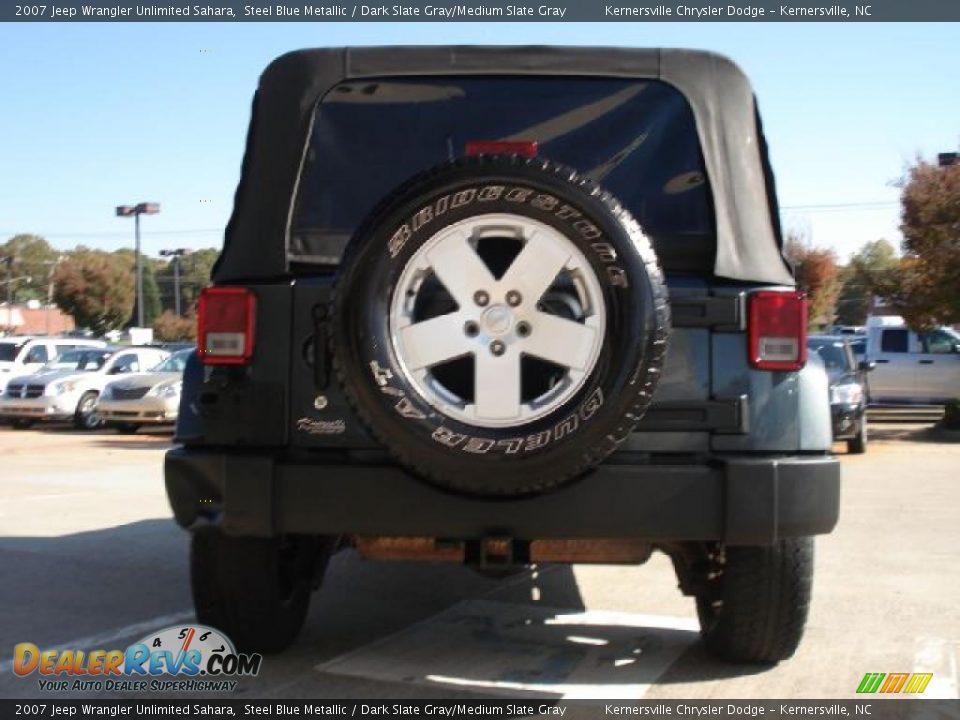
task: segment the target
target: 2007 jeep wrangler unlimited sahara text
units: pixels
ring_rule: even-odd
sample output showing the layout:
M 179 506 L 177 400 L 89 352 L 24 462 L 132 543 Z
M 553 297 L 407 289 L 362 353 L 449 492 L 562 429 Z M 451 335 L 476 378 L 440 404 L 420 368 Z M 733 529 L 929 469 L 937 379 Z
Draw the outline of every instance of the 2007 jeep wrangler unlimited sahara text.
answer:
M 528 47 L 401 47 L 296 51 L 273 62 L 260 79 L 234 210 L 212 281 L 199 302 L 199 351 L 186 370 L 175 448 L 165 458 L 166 485 L 177 522 L 192 531 L 191 572 L 197 620 L 225 631 L 245 650 L 279 651 L 295 640 L 331 553 L 348 543 L 370 560 L 455 560 L 489 570 L 534 563 L 643 563 L 654 549 L 670 555 L 683 593 L 694 596 L 707 648 L 728 661 L 774 663 L 792 655 L 801 638 L 811 595 L 813 535 L 831 532 L 839 512 L 839 464 L 831 454 L 831 426 L 824 370 L 806 364 L 806 308 L 782 253 L 774 184 L 754 97 L 745 76 L 726 58 L 694 51 Z

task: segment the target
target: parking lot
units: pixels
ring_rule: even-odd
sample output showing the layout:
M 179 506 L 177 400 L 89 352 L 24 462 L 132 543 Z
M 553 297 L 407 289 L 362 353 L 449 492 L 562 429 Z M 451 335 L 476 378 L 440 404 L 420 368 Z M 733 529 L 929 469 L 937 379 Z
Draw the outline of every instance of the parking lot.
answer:
M 258 678 L 240 681 L 243 697 L 487 697 L 498 692 L 532 697 L 731 698 L 840 698 L 852 696 L 865 672 L 933 672 L 925 696 L 957 697 L 960 620 L 958 565 L 960 558 L 960 437 L 917 423 L 884 422 L 871 426 L 872 442 L 865 456 L 843 456 L 844 479 L 841 521 L 836 533 L 818 540 L 814 602 L 805 640 L 795 658 L 772 669 L 723 665 L 709 658 L 698 645 L 693 601 L 680 595 L 669 561 L 658 554 L 644 567 L 541 567 L 495 581 L 461 567 L 366 563 L 350 550 L 337 556 L 313 603 L 306 631 L 289 653 L 266 658 Z M 171 519 L 162 483 L 162 457 L 171 437 L 161 432 L 123 436 L 107 431 L 84 433 L 65 428 L 44 428 L 24 432 L 0 427 L 0 603 L 6 612 L 0 631 L 0 697 L 38 697 L 37 677 L 15 678 L 9 653 L 16 642 L 32 642 L 43 648 L 122 648 L 155 629 L 192 619 L 187 561 L 188 540 Z

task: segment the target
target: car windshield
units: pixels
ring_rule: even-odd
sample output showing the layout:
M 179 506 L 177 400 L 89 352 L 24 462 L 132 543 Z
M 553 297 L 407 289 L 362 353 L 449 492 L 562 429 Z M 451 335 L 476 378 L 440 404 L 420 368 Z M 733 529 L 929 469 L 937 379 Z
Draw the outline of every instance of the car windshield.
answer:
M 163 373 L 183 373 L 185 369 L 188 358 L 194 351 L 192 347 L 188 349 L 179 351 L 169 356 L 152 370 L 152 372 Z
M 811 350 L 815 350 L 819 354 L 823 361 L 827 370 L 844 369 L 848 369 L 847 355 L 845 350 L 844 343 L 839 341 L 818 341 L 814 340 L 809 342 L 808 346 Z
M 23 347 L 24 343 L 4 342 L 0 344 L 0 361 L 13 362 L 16 358 L 21 348 Z
M 42 367 L 42 371 L 56 371 L 69 370 L 82 372 L 99 370 L 103 367 L 107 359 L 113 354 L 109 351 L 94 349 L 72 350 L 63 353 Z

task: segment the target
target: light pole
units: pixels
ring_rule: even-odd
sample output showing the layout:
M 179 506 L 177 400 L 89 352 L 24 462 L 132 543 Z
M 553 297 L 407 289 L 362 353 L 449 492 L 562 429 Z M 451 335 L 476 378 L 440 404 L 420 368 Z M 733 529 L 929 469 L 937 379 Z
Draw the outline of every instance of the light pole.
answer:
M 179 318 L 181 314 L 180 273 L 180 259 L 183 255 L 187 254 L 188 250 L 184 248 L 179 248 L 170 250 L 161 250 L 160 255 L 164 257 L 171 257 L 173 265 L 174 275 L 175 312 Z
M 159 213 L 161 206 L 157 203 L 142 202 L 134 206 L 116 206 L 116 216 L 121 217 L 133 216 L 135 220 L 135 250 L 136 270 L 137 326 L 142 328 L 144 324 L 144 309 L 142 275 L 142 257 L 140 249 L 140 223 L 139 218 L 141 214 L 153 215 Z

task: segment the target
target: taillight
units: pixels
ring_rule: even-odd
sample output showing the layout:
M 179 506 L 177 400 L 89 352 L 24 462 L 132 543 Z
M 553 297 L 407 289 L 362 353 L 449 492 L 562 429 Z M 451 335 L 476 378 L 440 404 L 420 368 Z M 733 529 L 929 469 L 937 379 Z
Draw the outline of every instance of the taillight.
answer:
M 249 290 L 244 288 L 222 287 L 205 288 L 200 295 L 198 303 L 198 352 L 203 363 L 209 365 L 232 364 L 245 364 L 252 358 L 254 343 L 255 295 Z
M 517 155 L 530 158 L 536 157 L 538 153 L 538 143 L 534 141 L 494 141 L 475 140 L 466 142 L 466 156 L 488 155 L 487 154 Z
M 805 365 L 807 353 L 807 301 L 804 293 L 795 291 L 758 291 L 750 294 L 748 300 L 748 342 L 749 362 L 752 367 L 763 370 L 799 370 Z

